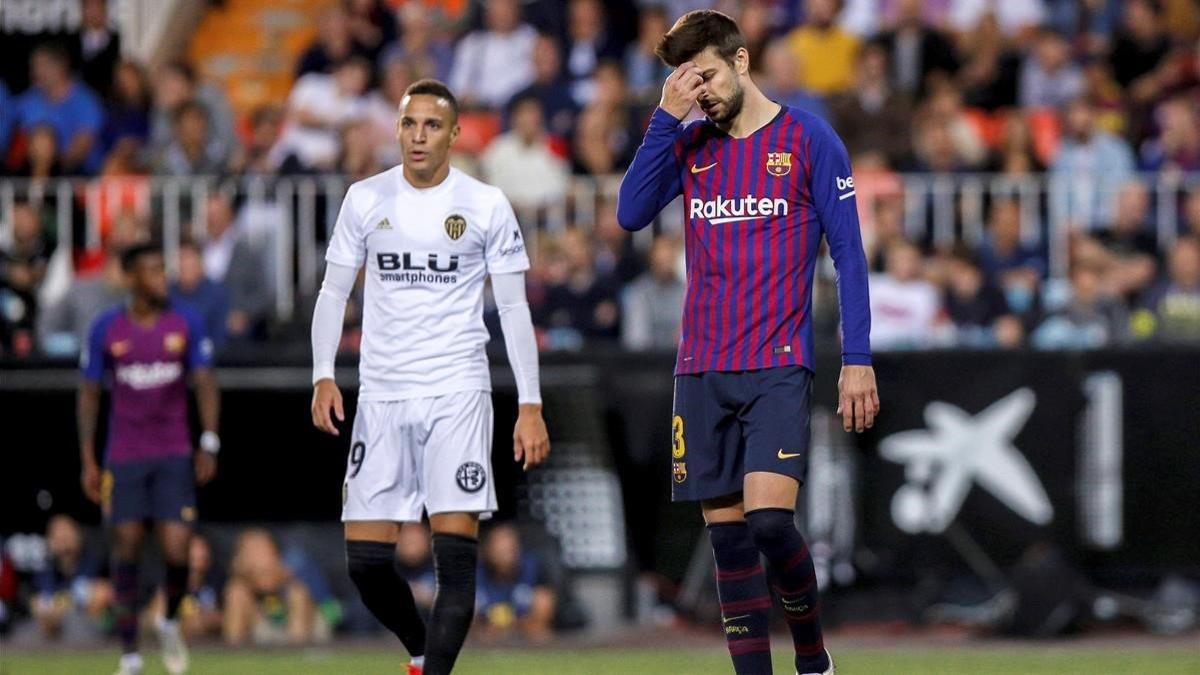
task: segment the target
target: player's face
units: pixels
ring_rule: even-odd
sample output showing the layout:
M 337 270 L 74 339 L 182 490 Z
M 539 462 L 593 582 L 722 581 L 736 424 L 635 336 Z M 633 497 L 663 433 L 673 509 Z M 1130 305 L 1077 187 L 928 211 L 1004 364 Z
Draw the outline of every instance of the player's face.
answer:
M 163 256 L 158 253 L 148 253 L 139 256 L 129 274 L 130 288 L 135 295 L 155 306 L 161 306 L 166 302 L 168 295 L 168 286 Z
M 744 95 L 741 79 L 748 71 L 748 51 L 740 48 L 732 64 L 721 57 L 714 47 L 709 47 L 693 57 L 693 61 L 699 69 L 705 83 L 697 101 L 706 116 L 718 124 L 725 124 L 730 122 L 740 114 L 743 105 Z
M 401 145 L 404 166 L 419 175 L 433 175 L 444 167 L 448 161 L 449 149 L 459 132 L 454 112 L 447 100 L 431 95 L 419 94 L 405 97 L 401 100 L 399 111 L 398 138 Z

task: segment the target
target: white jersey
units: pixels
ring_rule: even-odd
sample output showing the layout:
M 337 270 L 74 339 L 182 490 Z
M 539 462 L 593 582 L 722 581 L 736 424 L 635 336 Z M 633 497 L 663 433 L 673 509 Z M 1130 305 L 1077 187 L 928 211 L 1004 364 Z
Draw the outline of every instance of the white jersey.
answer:
M 409 184 L 399 166 L 351 185 L 343 202 L 325 258 L 331 263 L 358 268 L 366 264 L 360 367 L 360 401 L 383 401 L 433 397 L 464 391 L 491 391 L 485 345 L 490 337 L 483 321 L 484 284 L 487 274 L 523 272 L 529 268 L 523 237 L 512 208 L 500 190 L 451 168 L 448 177 L 435 187 L 419 189 Z

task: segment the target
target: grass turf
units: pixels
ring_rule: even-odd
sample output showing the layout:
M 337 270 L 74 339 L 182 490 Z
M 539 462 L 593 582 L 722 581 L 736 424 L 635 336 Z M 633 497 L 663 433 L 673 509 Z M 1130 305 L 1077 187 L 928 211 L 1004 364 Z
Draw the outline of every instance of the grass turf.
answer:
M 1030 646 L 993 649 L 850 649 L 836 651 L 838 675 L 875 674 L 1048 674 L 1200 674 L 1200 651 L 1139 649 L 1090 651 L 1050 646 Z M 723 650 L 636 649 L 536 650 L 468 650 L 460 659 L 455 673 L 489 675 L 656 675 L 683 675 L 732 672 Z M 193 654 L 193 675 L 293 675 L 401 673 L 402 662 L 397 653 L 351 649 L 262 652 L 201 650 Z M 13 653 L 0 648 L 0 675 L 81 675 L 113 673 L 116 663 L 116 651 L 69 651 L 53 653 Z M 147 650 L 147 675 L 164 673 L 155 652 Z M 776 673 L 792 673 L 790 661 L 777 650 Z

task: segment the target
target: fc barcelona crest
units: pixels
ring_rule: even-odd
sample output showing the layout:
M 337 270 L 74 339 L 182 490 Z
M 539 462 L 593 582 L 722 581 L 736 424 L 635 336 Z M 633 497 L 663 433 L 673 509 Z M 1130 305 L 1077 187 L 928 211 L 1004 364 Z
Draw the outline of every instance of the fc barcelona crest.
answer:
M 767 152 L 766 169 L 770 175 L 778 177 L 786 176 L 790 173 L 792 165 L 792 156 L 791 152 Z
M 452 214 L 445 219 L 444 223 L 445 231 L 451 240 L 457 241 L 465 232 L 467 228 L 467 224 L 465 218 L 458 214 Z

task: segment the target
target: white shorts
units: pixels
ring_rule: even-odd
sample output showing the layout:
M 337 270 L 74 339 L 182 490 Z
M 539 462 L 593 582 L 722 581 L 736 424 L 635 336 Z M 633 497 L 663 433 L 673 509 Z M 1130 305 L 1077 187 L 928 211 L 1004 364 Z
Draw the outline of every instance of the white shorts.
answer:
M 343 491 L 342 521 L 368 521 L 419 522 L 423 513 L 474 512 L 486 519 L 498 507 L 490 463 L 493 429 L 493 412 L 490 391 L 465 391 L 437 397 L 389 401 L 360 401 L 354 421 Z

